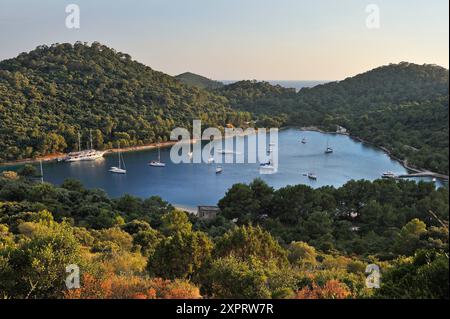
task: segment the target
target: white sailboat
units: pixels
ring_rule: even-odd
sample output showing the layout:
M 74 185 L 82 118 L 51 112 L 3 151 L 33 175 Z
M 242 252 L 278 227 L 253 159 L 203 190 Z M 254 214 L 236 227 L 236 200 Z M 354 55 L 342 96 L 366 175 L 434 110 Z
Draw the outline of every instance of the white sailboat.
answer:
M 119 147 L 118 156 L 118 167 L 116 167 L 114 166 L 109 169 L 109 172 L 117 174 L 126 174 L 127 172 L 126 167 L 125 169 L 125 164 L 121 155 L 120 149 L 120 145 Z M 122 161 L 123 163 L 123 169 L 122 166 Z
M 223 167 L 219 165 L 220 166 L 217 166 L 215 171 L 217 175 L 218 174 L 219 174 L 223 172 Z
M 325 154 L 329 154 L 333 153 L 333 149 L 329 146 L 329 139 L 327 136 L 327 146 L 325 152 Z
M 277 170 L 275 166 L 274 165 L 272 144 L 269 144 L 269 150 L 267 153 L 270 155 L 269 160 L 268 162 L 260 164 L 260 170 L 259 168 L 260 174 L 272 174 L 276 172 Z
M 160 147 L 158 144 L 158 160 L 153 160 L 148 163 L 149 166 L 156 167 L 165 167 L 166 165 L 165 163 L 161 162 L 161 158 Z

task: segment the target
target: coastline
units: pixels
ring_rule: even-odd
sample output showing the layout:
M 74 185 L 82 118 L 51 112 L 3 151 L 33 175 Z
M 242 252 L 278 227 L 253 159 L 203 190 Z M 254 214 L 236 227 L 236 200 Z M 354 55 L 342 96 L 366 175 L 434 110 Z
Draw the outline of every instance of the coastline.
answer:
M 374 147 L 382 151 L 392 159 L 398 162 L 409 172 L 420 174 L 426 174 L 448 182 L 449 176 L 421 168 L 410 165 L 407 159 L 402 159 L 392 154 L 390 150 L 383 146 L 377 145 L 358 136 L 353 135 L 347 131 L 343 132 L 331 131 L 325 131 L 316 126 L 286 126 L 278 128 L 281 130 L 285 130 L 291 128 L 297 129 L 300 131 L 308 131 L 317 132 L 325 134 L 344 135 L 349 137 L 354 140 Z M 172 146 L 180 141 L 165 141 L 167 142 L 153 143 L 144 145 L 121 148 L 115 148 L 104 150 L 105 155 L 120 152 L 124 153 L 131 152 L 136 152 L 154 149 L 158 147 L 165 148 Z M 14 166 L 28 164 L 35 164 L 41 162 L 48 162 L 55 161 L 59 158 L 66 156 L 66 153 L 57 153 L 40 157 L 0 163 L 0 167 Z M 188 143 L 191 145 L 197 143 L 197 140 L 191 138 Z M 224 139 L 238 136 L 234 135 L 232 136 L 227 136 L 221 138 Z M 246 136 L 250 134 L 245 133 L 240 136 Z M 258 131 L 256 127 L 254 131 Z
M 314 126 L 301 127 L 295 126 L 288 126 L 283 129 L 291 128 L 295 128 L 301 131 L 310 131 L 319 132 L 325 134 L 343 135 L 347 136 L 356 141 L 369 145 L 382 151 L 386 154 L 392 159 L 398 162 L 409 172 L 423 174 L 428 174 L 437 178 L 443 181 L 447 181 L 448 183 L 449 177 L 447 175 L 435 172 L 425 169 L 414 166 L 408 163 L 408 159 L 402 159 L 392 154 L 390 150 L 383 146 L 378 145 L 372 142 L 366 140 L 358 136 L 353 135 L 347 131 L 346 132 L 326 131 L 323 130 L 318 127 Z
M 118 149 L 118 148 L 107 149 L 105 150 L 99 150 L 105 152 L 105 155 L 119 152 L 119 149 L 121 153 L 130 152 L 142 151 L 159 147 L 163 148 L 171 146 L 177 143 L 179 141 L 166 141 L 168 142 L 154 143 L 137 146 L 132 146 Z M 5 166 L 12 166 L 28 164 L 35 164 L 41 161 L 44 162 L 51 162 L 68 155 L 68 153 L 57 153 L 39 157 L 20 160 L 5 162 L 0 163 L 0 167 Z M 192 138 L 189 143 L 192 144 L 197 143 Z
M 161 148 L 166 148 L 174 145 L 181 141 L 167 141 L 165 142 L 153 143 L 142 145 L 125 147 L 123 148 L 115 148 L 100 150 L 98 151 L 103 151 L 105 155 L 109 154 L 113 154 L 119 152 L 119 151 L 123 153 L 143 151 L 160 147 Z M 34 158 L 23 159 L 19 160 L 4 162 L 0 162 L 0 167 L 14 166 L 18 165 L 31 164 L 35 164 L 41 162 L 39 161 L 46 162 L 56 161 L 58 158 L 62 158 L 68 155 L 68 153 L 54 153 L 56 154 L 51 154 Z M 237 136 L 247 136 L 251 134 L 245 133 L 241 135 L 223 136 L 222 139 L 231 138 Z M 190 140 L 185 142 L 191 145 L 197 143 L 196 139 L 191 138 Z

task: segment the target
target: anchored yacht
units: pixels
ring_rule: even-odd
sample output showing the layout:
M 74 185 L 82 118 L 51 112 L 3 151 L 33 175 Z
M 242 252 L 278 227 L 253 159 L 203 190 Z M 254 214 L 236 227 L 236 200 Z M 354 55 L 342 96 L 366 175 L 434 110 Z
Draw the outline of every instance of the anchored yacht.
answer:
M 165 163 L 161 162 L 161 158 L 160 147 L 158 144 L 158 160 L 153 160 L 148 163 L 149 166 L 156 167 L 165 167 L 166 165 Z
M 121 155 L 120 148 L 119 146 L 118 157 L 118 167 L 116 167 L 114 166 L 109 169 L 109 172 L 117 174 L 126 174 L 127 172 L 126 168 L 125 167 L 125 161 L 124 163 L 123 158 Z M 122 166 L 122 162 L 123 164 L 123 169 Z

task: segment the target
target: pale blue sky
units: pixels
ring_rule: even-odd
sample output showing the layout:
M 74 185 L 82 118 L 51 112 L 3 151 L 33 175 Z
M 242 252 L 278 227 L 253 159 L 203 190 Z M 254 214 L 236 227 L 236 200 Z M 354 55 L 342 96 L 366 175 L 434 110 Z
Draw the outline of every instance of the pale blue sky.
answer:
M 135 59 L 155 69 L 174 75 L 187 71 L 198 73 L 215 79 L 302 80 L 336 80 L 345 78 L 381 65 L 403 61 L 438 64 L 448 68 L 449 62 L 449 0 L 443 0 L 146 0 L 0 0 L 0 59 L 13 57 L 21 52 L 30 50 L 41 44 L 49 44 L 57 42 L 97 41 L 129 54 Z M 81 11 L 81 29 L 71 31 L 65 27 L 65 6 L 70 3 L 79 4 Z M 372 3 L 379 5 L 381 28 L 369 30 L 366 26 L 366 6 Z

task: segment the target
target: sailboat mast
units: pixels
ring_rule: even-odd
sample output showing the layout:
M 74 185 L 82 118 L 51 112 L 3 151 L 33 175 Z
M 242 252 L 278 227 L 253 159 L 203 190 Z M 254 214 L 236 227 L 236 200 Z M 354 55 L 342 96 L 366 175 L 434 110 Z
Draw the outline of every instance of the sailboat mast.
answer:
M 41 184 L 45 183 L 44 182 L 44 180 L 43 169 L 42 160 L 40 160 L 40 170 L 41 180 Z
M 121 156 L 120 147 L 120 143 L 118 143 L 118 163 L 119 161 L 118 166 L 119 170 L 121 167 Z
M 81 136 L 79 132 L 78 133 L 78 149 L 80 153 L 81 151 Z
M 161 162 L 160 149 L 160 145 L 158 145 L 158 162 Z
M 92 151 L 93 147 L 92 132 L 92 129 L 90 129 L 90 148 Z

